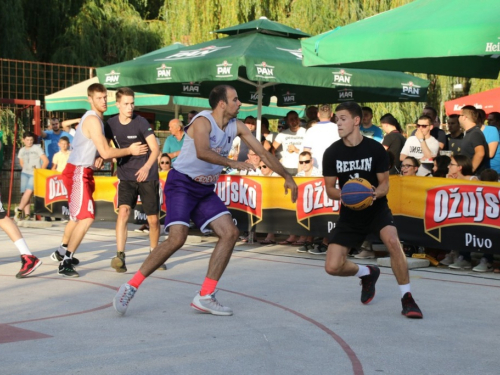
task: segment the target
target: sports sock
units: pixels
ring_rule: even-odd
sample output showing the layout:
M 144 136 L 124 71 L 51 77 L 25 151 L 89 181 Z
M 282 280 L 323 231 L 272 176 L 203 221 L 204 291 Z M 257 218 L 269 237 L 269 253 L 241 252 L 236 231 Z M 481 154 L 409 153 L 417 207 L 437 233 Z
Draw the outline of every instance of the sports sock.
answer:
M 66 252 L 62 262 L 64 262 L 66 260 L 72 259 L 73 257 L 73 252 L 67 251 Z
M 360 277 L 362 277 L 370 274 L 370 270 L 367 266 L 359 265 L 358 266 L 359 268 L 357 274 L 356 272 L 355 276 Z
M 210 280 L 207 276 L 204 281 L 201 288 L 200 292 L 200 296 L 203 296 L 211 294 L 214 292 L 217 285 L 218 281 L 211 279 Z
M 62 244 L 61 242 L 61 244 L 57 250 L 58 251 L 60 255 L 64 256 L 66 251 L 67 251 L 67 246 L 69 245 L 65 244 Z
M 410 288 L 410 284 L 405 284 L 403 285 L 399 285 L 399 288 L 401 292 L 402 297 L 404 297 L 404 296 L 407 292 L 411 292 Z
M 24 238 L 21 238 L 14 242 L 14 244 L 17 248 L 19 251 L 21 255 L 32 255 L 26 243 Z
M 133 278 L 129 280 L 128 284 L 136 288 L 140 288 L 139 287 L 145 279 L 146 277 L 140 271 L 137 271 Z

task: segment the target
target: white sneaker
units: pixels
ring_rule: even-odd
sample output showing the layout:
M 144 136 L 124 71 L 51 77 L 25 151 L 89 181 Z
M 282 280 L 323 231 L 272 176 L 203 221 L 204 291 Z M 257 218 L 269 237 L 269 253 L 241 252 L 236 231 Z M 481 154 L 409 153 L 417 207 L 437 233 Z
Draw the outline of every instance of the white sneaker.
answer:
M 477 266 L 472 269 L 472 271 L 479 272 L 492 272 L 493 270 L 493 266 L 485 259 L 487 258 L 481 258 L 480 262 Z
M 229 316 L 233 314 L 233 312 L 231 308 L 224 306 L 219 303 L 215 297 L 216 292 L 210 295 L 200 296 L 200 293 L 198 292 L 191 303 L 191 307 L 201 312 L 205 313 L 209 313 L 214 315 L 225 316 Z
M 453 264 L 449 265 L 449 268 L 454 269 L 471 269 L 471 262 L 468 261 L 463 259 L 463 256 L 459 256 L 455 262 Z
M 440 264 L 445 266 L 449 266 L 456 262 L 457 254 L 455 251 L 450 251 L 445 257 L 444 259 L 440 261 Z
M 362 249 L 362 251 L 358 254 L 354 256 L 354 258 L 359 259 L 372 259 L 376 258 L 375 253 L 374 251 L 366 250 L 367 249 Z
M 137 289 L 127 283 L 121 285 L 117 293 L 113 299 L 113 305 L 115 309 L 120 315 L 124 315 L 127 311 L 128 305 L 134 296 Z

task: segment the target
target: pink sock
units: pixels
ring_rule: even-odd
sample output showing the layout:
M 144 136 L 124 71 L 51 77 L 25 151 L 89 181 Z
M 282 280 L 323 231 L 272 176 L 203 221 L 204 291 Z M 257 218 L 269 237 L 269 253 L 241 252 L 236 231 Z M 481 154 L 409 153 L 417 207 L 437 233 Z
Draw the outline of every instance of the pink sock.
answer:
M 136 288 L 138 288 L 146 278 L 139 270 L 136 273 L 133 277 L 128 283 L 130 285 Z
M 217 285 L 218 281 L 207 278 L 206 277 L 202 285 L 200 293 L 200 296 L 203 296 L 211 294 L 214 292 Z

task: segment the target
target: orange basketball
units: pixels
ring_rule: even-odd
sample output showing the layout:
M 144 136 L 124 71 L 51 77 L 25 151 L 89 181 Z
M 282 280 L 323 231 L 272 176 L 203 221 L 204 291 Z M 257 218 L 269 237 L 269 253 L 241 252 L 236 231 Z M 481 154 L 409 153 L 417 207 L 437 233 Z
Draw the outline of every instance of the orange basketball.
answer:
M 341 193 L 341 200 L 344 205 L 349 208 L 353 210 L 361 210 L 365 209 L 371 205 L 373 201 L 373 189 L 371 183 L 365 179 L 361 178 L 355 178 L 346 182 L 342 188 Z

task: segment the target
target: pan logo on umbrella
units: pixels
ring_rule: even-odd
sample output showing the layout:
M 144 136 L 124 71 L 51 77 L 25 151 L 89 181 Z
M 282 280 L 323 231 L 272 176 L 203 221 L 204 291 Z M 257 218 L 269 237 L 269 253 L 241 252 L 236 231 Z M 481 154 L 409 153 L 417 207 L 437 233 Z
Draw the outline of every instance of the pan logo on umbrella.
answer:
M 110 73 L 105 74 L 105 84 L 109 86 L 111 86 L 119 84 L 119 81 L 120 73 L 116 73 L 113 69 Z
M 157 80 L 170 80 L 172 79 L 171 74 L 172 67 L 168 67 L 164 64 L 163 64 L 158 68 L 157 69 Z
M 250 103 L 257 103 L 258 101 L 258 93 L 254 91 L 249 93 L 250 95 L 250 99 L 247 101 Z M 266 94 L 263 93 L 262 96 L 262 98 L 264 98 Z
M 332 72 L 334 79 L 332 83 L 332 85 L 337 86 L 351 86 L 351 82 L 352 74 L 347 73 L 344 69 L 339 70 L 341 71 Z
M 491 42 L 487 42 L 486 45 L 486 52 L 500 52 L 500 42 L 495 43 Z M 500 37 L 498 38 L 499 40 L 500 38 Z
M 283 102 L 287 105 L 297 104 L 296 103 L 296 96 L 295 98 L 296 93 L 290 93 L 288 90 L 286 93 L 282 95 L 283 99 Z
M 200 96 L 200 91 L 201 83 L 193 82 L 189 82 L 187 83 L 182 83 L 182 92 L 183 94 L 194 95 Z
M 257 68 L 257 73 L 256 77 L 261 78 L 270 79 L 274 79 L 274 68 L 276 67 L 267 64 L 266 62 L 262 62 L 261 64 L 255 64 L 256 70 Z
M 415 84 L 411 81 L 407 82 L 409 83 L 402 83 L 402 91 L 401 95 L 404 97 L 419 97 L 420 95 L 420 89 L 421 87 Z
M 191 58 L 202 57 L 215 52 L 224 49 L 232 47 L 230 46 L 219 46 L 221 47 L 213 46 L 204 47 L 199 49 L 193 50 L 184 50 L 170 56 L 168 56 L 162 59 L 156 59 L 153 61 L 158 61 L 175 60 Z
M 351 89 L 346 88 L 338 91 L 338 100 L 341 101 L 354 101 L 354 91 Z
M 233 64 L 229 64 L 225 59 L 222 64 L 218 64 L 216 65 L 217 69 L 217 73 L 216 77 L 219 78 L 223 78 L 230 77 L 234 76 L 231 73 L 231 68 Z

